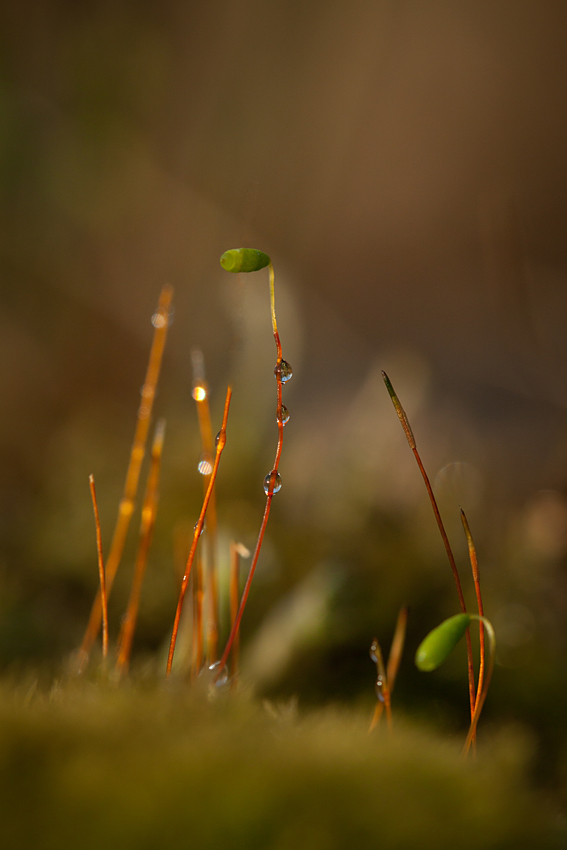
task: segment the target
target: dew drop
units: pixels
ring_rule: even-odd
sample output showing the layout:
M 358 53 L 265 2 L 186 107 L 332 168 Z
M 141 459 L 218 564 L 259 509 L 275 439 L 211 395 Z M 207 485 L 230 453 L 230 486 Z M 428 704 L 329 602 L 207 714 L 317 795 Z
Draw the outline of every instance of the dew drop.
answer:
M 194 526 L 194 530 L 193 528 L 194 534 L 197 530 L 197 526 L 198 528 L 199 521 L 197 521 Z M 205 529 L 205 525 L 203 524 L 199 535 L 200 537 L 203 533 Z
M 220 440 L 221 432 L 219 431 L 216 436 L 215 439 L 215 447 L 219 447 L 218 446 Z
M 213 464 L 209 454 L 203 453 L 197 467 L 200 474 L 207 476 L 211 475 L 213 470 Z
M 270 493 L 270 488 L 272 488 L 272 495 L 280 491 L 282 484 L 282 480 L 280 474 L 277 472 L 275 473 L 272 471 L 266 475 L 263 483 L 264 491 L 268 496 Z
M 382 676 L 378 676 L 376 681 L 375 688 L 377 698 L 380 702 L 384 702 L 384 698 L 383 687 L 384 683 L 383 682 Z
M 195 384 L 192 390 L 192 396 L 197 402 L 202 401 L 206 399 L 207 395 L 207 389 L 204 385 L 200 384 Z
M 284 426 L 286 425 L 290 418 L 289 410 L 282 404 L 279 410 L 277 420 Z
M 274 373 L 277 379 L 279 377 L 282 383 L 286 383 L 291 379 L 293 375 L 293 371 L 291 365 L 286 361 L 282 359 L 281 361 L 277 363 L 274 369 Z
M 167 316 L 159 312 L 157 312 L 152 315 L 151 320 L 152 325 L 157 329 L 160 329 L 166 326 L 167 322 Z
M 208 670 L 214 674 L 213 679 L 213 683 L 216 687 L 220 687 L 224 686 L 227 682 L 229 677 L 228 670 L 226 664 L 218 673 L 220 666 L 220 661 L 218 661 L 208 666 Z
M 376 654 L 376 652 L 378 648 L 378 643 L 376 639 L 374 639 L 370 647 L 370 657 L 373 662 L 377 664 L 378 662 L 378 658 Z

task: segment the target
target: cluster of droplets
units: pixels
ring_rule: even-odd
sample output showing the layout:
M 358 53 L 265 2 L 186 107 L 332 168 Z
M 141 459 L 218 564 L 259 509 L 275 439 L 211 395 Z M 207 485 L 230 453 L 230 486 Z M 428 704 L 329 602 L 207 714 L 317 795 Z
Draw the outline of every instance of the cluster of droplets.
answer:
M 273 470 L 265 476 L 263 484 L 264 491 L 266 495 L 273 495 L 280 491 L 282 484 L 280 473 Z M 274 371 L 274 376 L 283 384 L 287 383 L 293 376 L 293 371 L 291 365 L 286 361 L 282 359 L 277 362 Z M 284 426 L 288 423 L 290 416 L 289 412 L 286 406 L 281 404 L 277 412 L 277 422 Z

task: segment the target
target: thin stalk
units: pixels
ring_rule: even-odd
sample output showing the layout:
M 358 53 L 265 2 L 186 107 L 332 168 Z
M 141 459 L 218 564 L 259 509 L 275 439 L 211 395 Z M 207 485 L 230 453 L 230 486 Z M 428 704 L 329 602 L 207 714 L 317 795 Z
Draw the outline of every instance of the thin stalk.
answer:
M 271 261 L 268 266 L 269 274 L 270 300 L 272 327 L 277 354 L 277 361 L 275 371 L 277 386 L 277 410 L 278 439 L 274 463 L 271 471 L 264 512 L 248 575 L 237 614 L 232 626 L 230 634 L 218 668 L 215 681 L 217 680 L 226 665 L 229 654 L 239 628 L 250 590 L 252 581 L 260 553 L 269 516 L 276 483 L 283 444 L 283 434 L 284 424 L 282 414 L 282 380 L 281 369 L 283 360 L 281 343 L 278 330 L 275 309 L 274 278 L 274 270 Z
M 218 613 L 219 609 L 218 598 L 217 551 L 217 518 L 215 494 L 213 490 L 209 505 L 207 526 L 205 530 L 205 548 L 207 552 L 207 581 L 208 591 L 207 598 L 208 602 L 207 621 L 207 663 L 212 664 L 217 660 L 218 648 Z M 204 377 L 204 362 L 202 352 L 195 349 L 192 353 L 194 380 L 192 394 L 196 403 L 203 455 L 204 459 L 212 458 L 213 452 L 213 439 L 209 403 L 209 389 Z M 212 470 L 212 464 L 209 473 L 202 471 L 204 492 L 207 490 Z
M 400 610 L 397 618 L 394 635 L 389 655 L 387 669 L 387 676 L 390 693 L 393 691 L 404 647 L 407 624 L 408 610 L 404 605 Z
M 380 645 L 376 637 L 374 638 L 370 649 L 370 656 L 377 666 L 377 677 L 376 688 L 378 703 L 384 706 L 386 713 L 388 728 L 391 732 L 392 725 L 392 721 L 390 691 L 386 670 Z M 373 719 L 369 731 L 373 729 L 375 724 Z M 376 723 L 381 715 L 381 711 L 376 721 Z
M 181 586 L 180 594 L 176 611 L 166 667 L 166 675 L 170 676 L 184 598 L 187 590 L 190 575 L 200 535 L 203 528 L 208 506 L 210 501 L 219 467 L 220 458 L 226 442 L 226 428 L 232 392 L 230 385 L 227 391 L 221 428 L 219 432 L 213 469 L 198 521 L 195 527 L 193 538 Z
M 156 519 L 158 500 L 158 490 L 162 453 L 165 434 L 165 420 L 161 419 L 157 424 L 151 452 L 151 464 L 147 482 L 142 511 L 139 541 L 130 596 L 126 613 L 123 619 L 118 644 L 119 649 L 116 667 L 116 674 L 120 677 L 127 671 L 138 613 L 142 586 Z
M 204 579 L 204 571 L 202 558 L 198 556 L 196 571 L 192 576 L 193 588 L 193 612 L 192 635 L 192 657 L 191 678 L 193 682 L 200 673 L 203 661 L 203 627 Z
M 471 745 L 475 738 L 477 725 L 487 694 L 494 666 L 495 652 L 495 647 L 496 643 L 494 630 L 490 622 L 485 617 L 471 614 L 471 619 L 476 619 L 484 625 L 488 639 L 489 653 L 488 663 L 485 662 L 486 666 L 482 690 L 478 696 L 475 706 L 468 735 L 463 748 L 463 755 L 467 755 Z
M 397 618 L 394 635 L 391 646 L 386 671 L 386 675 L 390 699 L 393 692 L 396 678 L 403 651 L 407 624 L 407 616 L 408 612 L 406 607 L 402 607 Z M 368 731 L 371 732 L 379 722 L 384 708 L 384 702 L 377 701 L 374 713 Z
M 484 615 L 483 605 L 481 593 L 480 580 L 476 550 L 468 522 L 465 513 L 461 507 L 461 518 L 467 541 L 478 609 L 479 618 L 479 637 L 480 653 L 479 672 L 475 705 L 477 704 L 483 689 L 485 670 L 485 636 L 483 619 Z
M 100 590 L 102 613 L 102 624 L 103 628 L 102 641 L 102 654 L 105 664 L 108 653 L 108 618 L 107 599 L 106 580 L 103 555 L 99 513 L 96 495 L 94 477 L 91 473 L 89 477 L 89 481 L 95 521 L 96 537 L 99 577 Z
M 386 373 L 382 370 L 382 375 L 388 391 L 409 443 L 423 478 L 439 530 L 442 538 L 453 575 L 462 612 L 467 613 L 463 592 L 456 564 L 432 488 L 418 451 L 413 433 L 406 414 Z M 471 638 L 469 629 L 467 629 L 466 636 L 469 695 L 471 719 L 474 713 L 475 701 L 475 690 L 474 669 Z
M 238 544 L 231 540 L 230 549 L 230 570 L 229 583 L 230 605 L 230 619 L 232 628 L 235 622 L 238 611 L 239 597 L 240 548 Z M 239 633 L 237 630 L 233 642 L 231 658 L 231 683 L 233 687 L 236 686 L 239 673 L 239 661 L 240 639 Z
M 168 284 L 162 288 L 157 310 L 151 320 L 155 328 L 153 338 L 145 381 L 141 392 L 142 398 L 138 411 L 137 421 L 122 498 L 120 502 L 114 531 L 106 565 L 107 596 L 110 594 L 122 556 L 131 519 L 134 509 L 134 502 L 137 492 L 141 468 L 144 457 L 151 415 L 168 331 L 170 307 L 173 295 L 173 288 Z M 80 672 L 86 666 L 93 643 L 97 636 L 101 621 L 101 597 L 100 590 L 94 601 L 80 651 Z

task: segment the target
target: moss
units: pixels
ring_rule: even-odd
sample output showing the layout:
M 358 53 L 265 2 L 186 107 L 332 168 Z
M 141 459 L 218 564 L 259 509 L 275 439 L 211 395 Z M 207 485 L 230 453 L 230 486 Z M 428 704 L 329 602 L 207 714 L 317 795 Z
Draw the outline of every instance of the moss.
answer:
M 460 758 L 461 741 L 448 742 L 398 721 L 393 735 L 367 733 L 368 717 L 332 709 L 302 715 L 252 703 L 247 697 L 221 694 L 211 703 L 203 687 L 189 692 L 183 687 L 128 686 L 118 689 L 82 682 L 64 685 L 50 695 L 39 694 L 26 701 L 6 689 L 0 698 L 1 823 L 10 846 L 43 848 L 120 846 L 122 850 L 171 847 L 324 850 L 335 848 L 461 848 L 554 847 L 554 837 L 545 805 L 524 785 L 520 741 L 502 736 L 473 761 Z

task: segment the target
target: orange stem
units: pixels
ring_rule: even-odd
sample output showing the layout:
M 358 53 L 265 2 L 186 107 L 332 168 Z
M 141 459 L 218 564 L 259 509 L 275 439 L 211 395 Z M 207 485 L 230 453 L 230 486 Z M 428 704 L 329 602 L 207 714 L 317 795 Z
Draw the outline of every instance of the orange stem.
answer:
M 102 623 L 103 627 L 102 644 L 102 657 L 106 661 L 108 651 L 108 620 L 107 601 L 106 580 L 103 556 L 99 514 L 95 486 L 94 477 L 91 473 L 89 477 L 89 483 L 95 520 L 96 537 L 100 590 L 102 609 Z
M 158 488 L 165 429 L 165 420 L 160 420 L 157 425 L 151 452 L 151 465 L 147 483 L 142 512 L 139 544 L 136 559 L 130 597 L 122 625 L 118 643 L 119 648 L 116 669 L 117 674 L 121 676 L 128 668 L 134 634 L 138 613 L 142 586 L 157 513 L 158 495 Z
M 227 390 L 223 418 L 216 449 L 216 454 L 213 469 L 198 521 L 194 531 L 193 539 L 182 582 L 173 628 L 166 668 L 166 675 L 170 676 L 182 608 L 199 539 L 204 523 L 207 510 L 214 486 L 222 452 L 226 442 L 226 428 L 232 392 L 230 385 Z
M 230 577 L 229 581 L 230 593 L 230 608 L 231 628 L 233 627 L 237 616 L 239 603 L 239 579 L 240 561 L 239 546 L 232 541 L 230 548 Z M 239 671 L 239 650 L 240 646 L 239 633 L 237 630 L 233 642 L 231 661 L 231 669 L 232 683 L 236 683 Z
M 478 609 L 478 613 L 480 618 L 484 617 L 483 603 L 481 593 L 480 580 L 476 550 L 466 515 L 461 508 L 461 517 L 467 541 Z M 479 619 L 479 643 L 480 651 L 479 674 L 475 704 L 477 704 L 483 690 L 485 673 L 485 627 L 482 619 Z M 475 733 L 473 733 L 473 744 L 475 740 Z
M 109 595 L 121 560 L 131 519 L 134 509 L 134 502 L 138 486 L 141 467 L 144 457 L 151 415 L 169 324 L 169 310 L 173 295 L 173 288 L 167 284 L 162 288 L 157 309 L 152 320 L 155 328 L 146 376 L 142 391 L 142 400 L 139 407 L 136 427 L 125 484 L 106 565 L 107 594 Z M 94 601 L 80 651 L 81 658 L 80 669 L 84 669 L 93 643 L 97 636 L 101 621 L 101 595 L 99 590 Z
M 417 449 L 416 443 L 407 415 L 401 404 L 386 372 L 382 371 L 382 376 L 411 449 L 414 455 L 423 478 L 447 554 L 455 582 L 462 612 L 466 614 L 466 606 L 456 564 L 431 485 Z M 466 630 L 467 662 L 471 719 L 474 713 L 475 699 L 475 693 L 474 670 L 470 629 Z
M 273 494 L 273 488 L 276 482 L 283 444 L 283 433 L 284 425 L 280 413 L 282 406 L 282 380 L 281 376 L 282 348 L 276 321 L 274 290 L 274 273 L 272 264 L 269 263 L 269 273 L 271 312 L 273 334 L 277 352 L 277 360 L 275 372 L 277 387 L 277 405 L 276 412 L 278 428 L 278 440 L 274 463 L 270 475 L 270 483 L 263 516 L 249 572 L 243 592 L 238 612 L 232 626 L 226 646 L 217 670 L 216 681 L 225 667 L 232 646 L 239 629 L 241 620 L 248 597 L 254 573 L 256 568 L 269 516 Z

